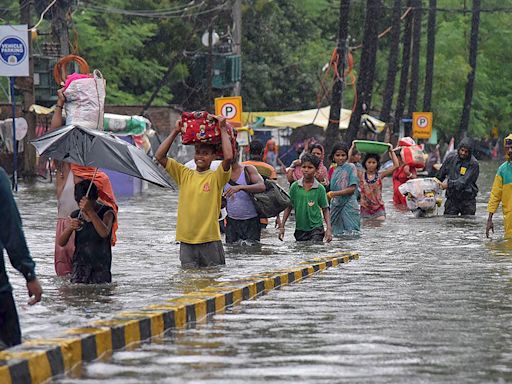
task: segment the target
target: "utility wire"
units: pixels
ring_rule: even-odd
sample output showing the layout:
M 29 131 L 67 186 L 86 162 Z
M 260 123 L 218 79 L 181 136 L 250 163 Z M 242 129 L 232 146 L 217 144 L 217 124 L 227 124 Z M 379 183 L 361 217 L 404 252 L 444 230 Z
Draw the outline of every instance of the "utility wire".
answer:
M 190 16 L 197 16 L 217 11 L 226 7 L 229 2 L 227 1 L 217 6 L 204 10 L 200 10 L 190 13 L 188 11 L 199 8 L 205 4 L 205 1 L 202 2 L 191 6 L 185 6 L 178 10 L 176 8 L 171 10 L 167 9 L 157 10 L 135 10 L 105 7 L 99 5 L 84 3 L 83 8 L 91 11 L 115 14 L 119 14 L 138 17 L 159 18 L 167 19 L 170 18 L 179 18 L 185 15 Z
M 94 9 L 105 11 L 111 13 L 119 14 L 132 15 L 144 17 L 151 17 L 163 15 L 170 15 L 181 14 L 184 12 L 195 9 L 195 8 L 199 8 L 205 4 L 204 0 L 195 5 L 195 0 L 193 0 L 186 4 L 172 8 L 160 9 L 127 9 L 104 6 L 99 4 L 95 4 L 91 2 L 84 2 L 85 8 Z
M 57 1 L 58 0 L 53 0 L 44 10 L 41 14 L 37 23 L 32 27 L 27 30 L 26 29 L 27 32 L 36 30 L 38 26 L 43 22 L 44 16 L 48 11 Z M 0 20 L 5 21 L 7 25 L 11 26 L 14 30 L 24 32 L 26 32 L 22 30 L 20 30 L 11 25 L 11 23 L 4 19 L 0 18 Z M 24 6 L 26 6 L 27 6 L 29 2 L 27 1 Z

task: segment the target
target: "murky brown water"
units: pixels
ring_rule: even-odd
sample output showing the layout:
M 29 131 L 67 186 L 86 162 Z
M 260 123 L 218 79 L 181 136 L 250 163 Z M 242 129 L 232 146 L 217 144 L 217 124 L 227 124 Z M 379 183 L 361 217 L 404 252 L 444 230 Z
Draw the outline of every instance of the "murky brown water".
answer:
M 361 238 L 338 240 L 328 245 L 302 246 L 294 242 L 291 227 L 284 242 L 278 241 L 272 229 L 264 231 L 261 250 L 227 248 L 227 266 L 207 271 L 184 271 L 179 267 L 178 247 L 174 242 L 176 193 L 152 187 L 144 196 L 121 201 L 119 241 L 113 252 L 113 285 L 106 287 L 77 287 L 53 276 L 53 242 L 56 205 L 51 186 L 38 184 L 37 189 L 23 185 L 17 197 L 24 221 L 25 231 L 45 292 L 44 301 L 39 306 L 27 307 L 23 280 L 10 269 L 25 339 L 59 335 L 63 329 L 99 318 L 109 318 L 117 311 L 136 308 L 223 280 L 297 264 L 305 257 L 345 250 L 358 250 L 361 254 L 360 260 L 322 273 L 301 283 L 285 287 L 255 301 L 247 302 L 195 329 L 181 332 L 158 343 L 144 344 L 139 350 L 116 353 L 110 362 L 98 362 L 87 365 L 82 379 L 61 378 L 60 382 L 159 383 L 245 383 L 282 382 L 334 383 L 512 382 L 512 244 L 497 241 L 499 232 L 491 243 L 485 239 L 486 202 L 497 164 L 482 164 L 477 213 L 475 218 L 446 219 L 441 216 L 417 220 L 409 213 L 398 212 L 387 202 L 388 219 L 385 223 L 365 227 Z M 503 233 L 500 214 L 495 221 L 495 227 Z M 388 179 L 385 200 L 392 199 Z

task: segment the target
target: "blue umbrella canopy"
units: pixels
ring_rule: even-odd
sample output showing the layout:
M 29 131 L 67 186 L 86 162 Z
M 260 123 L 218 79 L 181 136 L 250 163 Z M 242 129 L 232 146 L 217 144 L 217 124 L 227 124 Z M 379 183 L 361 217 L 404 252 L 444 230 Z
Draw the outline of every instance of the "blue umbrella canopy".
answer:
M 85 166 L 108 169 L 139 178 L 160 186 L 174 189 L 167 174 L 159 168 L 143 150 L 106 132 L 88 129 L 73 125 L 69 125 L 59 128 L 31 141 L 40 155 L 45 155 L 54 159 Z

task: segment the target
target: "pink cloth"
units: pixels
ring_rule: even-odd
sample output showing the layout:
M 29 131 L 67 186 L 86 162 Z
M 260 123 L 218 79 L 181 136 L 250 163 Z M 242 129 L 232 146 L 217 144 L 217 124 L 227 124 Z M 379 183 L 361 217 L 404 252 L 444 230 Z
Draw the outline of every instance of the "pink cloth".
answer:
M 67 76 L 63 89 L 64 92 L 68 87 L 71 82 L 75 80 L 86 78 L 92 78 L 93 76 L 85 74 L 74 73 Z
M 66 218 L 59 218 L 57 222 L 56 231 L 56 236 L 54 256 L 54 262 L 56 274 L 59 276 L 66 276 L 72 273 L 72 264 L 73 256 L 75 248 L 74 233 L 71 236 L 66 246 L 62 247 L 58 245 L 58 239 L 65 229 L 66 223 Z

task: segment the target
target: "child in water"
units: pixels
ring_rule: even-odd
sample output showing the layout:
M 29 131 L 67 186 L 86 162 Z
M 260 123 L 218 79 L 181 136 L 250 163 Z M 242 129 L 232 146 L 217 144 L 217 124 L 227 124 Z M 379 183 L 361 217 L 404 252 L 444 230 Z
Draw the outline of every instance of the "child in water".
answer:
M 72 212 L 68 221 L 66 228 L 58 240 L 60 246 L 65 247 L 74 231 L 75 235 L 75 249 L 73 257 L 73 266 L 71 278 L 72 283 L 98 284 L 111 282 L 111 263 L 112 259 L 111 246 L 112 226 L 115 220 L 115 215 L 112 207 L 98 203 L 98 190 L 95 184 L 89 180 L 84 180 L 75 185 L 74 193 L 76 201 L 80 209 Z
M 314 155 L 307 153 L 301 157 L 301 166 L 303 177 L 293 183 L 289 192 L 293 208 L 295 210 L 296 228 L 294 235 L 297 241 L 313 241 L 320 242 L 324 240 L 329 243 L 332 239 L 332 235 L 327 197 L 324 186 L 314 177 L 319 167 L 320 163 L 320 159 Z M 291 212 L 292 207 L 287 207 L 284 212 L 283 219 L 279 227 L 279 239 L 283 240 L 285 232 L 285 224 Z M 326 225 L 325 232 L 322 221 L 322 215 Z
M 339 236 L 356 233 L 360 231 L 360 214 L 356 194 L 359 183 L 355 164 L 347 162 L 349 150 L 348 146 L 344 143 L 339 143 L 334 145 L 331 154 L 331 160 L 337 165 L 332 174 L 328 196 L 330 200 L 331 218 L 331 223 L 334 236 Z
M 392 150 L 391 144 L 388 151 L 393 163 L 392 167 L 381 172 L 379 172 L 380 164 L 380 155 L 368 153 L 365 157 L 363 163 L 363 170 L 359 173 L 361 197 L 360 199 L 361 211 L 361 215 L 362 219 L 367 219 L 384 220 L 386 215 L 382 195 L 382 179 L 387 176 L 390 176 L 399 165 L 398 159 L 396 155 Z

